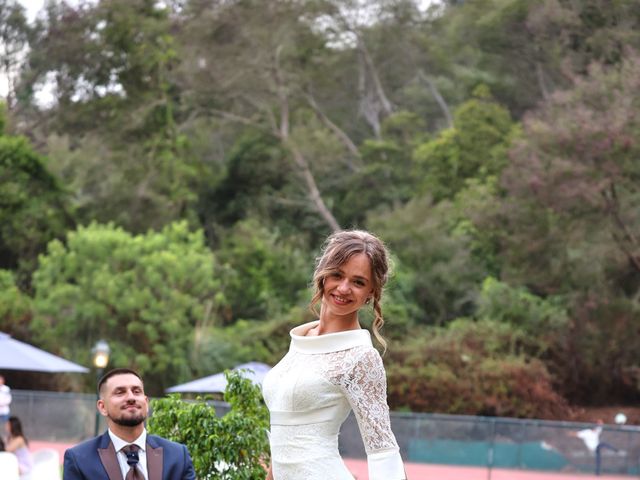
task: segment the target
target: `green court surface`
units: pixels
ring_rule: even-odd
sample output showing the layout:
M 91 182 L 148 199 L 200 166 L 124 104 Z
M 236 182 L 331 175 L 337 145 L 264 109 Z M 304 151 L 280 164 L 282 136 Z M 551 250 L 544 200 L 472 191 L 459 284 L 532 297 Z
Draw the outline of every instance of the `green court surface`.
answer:
M 419 439 L 409 443 L 407 458 L 409 462 L 474 466 L 491 466 L 504 469 L 521 468 L 542 471 L 560 471 L 570 463 L 563 455 L 539 442 L 511 443 L 450 440 L 425 440 Z

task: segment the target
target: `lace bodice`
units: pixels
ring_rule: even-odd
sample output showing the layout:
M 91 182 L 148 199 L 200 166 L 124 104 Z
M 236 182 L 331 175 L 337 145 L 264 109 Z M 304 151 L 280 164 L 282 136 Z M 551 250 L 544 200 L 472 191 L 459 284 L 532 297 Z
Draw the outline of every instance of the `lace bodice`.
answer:
M 373 348 L 368 330 L 356 330 L 311 337 L 303 335 L 318 322 L 312 322 L 291 330 L 291 349 L 269 373 L 263 382 L 263 394 L 271 415 L 271 440 L 273 467 L 275 480 L 312 479 L 333 480 L 352 479 L 339 456 L 337 439 L 340 427 L 352 408 L 359 425 L 368 459 L 370 480 L 404 480 L 403 467 L 396 441 L 390 427 L 389 412 L 386 400 L 386 377 L 380 354 Z

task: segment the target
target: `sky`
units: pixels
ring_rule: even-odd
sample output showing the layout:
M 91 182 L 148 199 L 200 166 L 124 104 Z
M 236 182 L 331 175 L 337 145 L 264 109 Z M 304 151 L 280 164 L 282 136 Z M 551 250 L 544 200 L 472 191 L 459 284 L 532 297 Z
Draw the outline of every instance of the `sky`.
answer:
M 25 7 L 27 16 L 30 21 L 34 19 L 37 13 L 42 7 L 44 4 L 45 0 L 20 0 L 20 3 Z M 6 96 L 8 87 L 7 84 L 7 79 L 0 73 L 0 99 Z
M 27 12 L 27 16 L 29 20 L 33 20 L 39 10 L 43 7 L 45 0 L 21 0 L 20 2 L 25 8 Z

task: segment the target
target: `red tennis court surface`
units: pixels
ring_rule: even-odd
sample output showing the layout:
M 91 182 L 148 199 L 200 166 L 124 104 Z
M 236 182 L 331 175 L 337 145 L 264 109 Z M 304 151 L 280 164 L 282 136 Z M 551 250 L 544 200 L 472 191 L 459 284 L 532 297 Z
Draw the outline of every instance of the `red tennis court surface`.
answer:
M 613 476 L 609 475 L 599 476 L 576 473 L 563 473 L 533 472 L 529 471 L 494 469 L 490 472 L 486 468 L 423 464 L 410 464 L 405 464 L 408 480 L 568 480 L 572 479 L 581 480 L 629 480 L 635 477 L 625 476 Z M 356 480 L 368 480 L 366 460 L 347 460 L 345 462 L 352 473 L 356 476 Z
M 490 472 L 486 468 L 423 464 L 413 464 L 405 464 L 408 480 L 573 480 L 629 480 L 636 477 L 626 476 L 613 476 L 609 475 L 599 476 L 576 473 L 553 473 L 495 469 Z M 368 480 L 367 463 L 363 460 L 346 459 L 345 462 L 350 470 L 355 476 L 357 480 Z M 30 445 L 32 452 L 45 448 L 52 448 L 58 451 L 62 462 L 65 449 L 74 445 L 66 443 L 31 441 Z

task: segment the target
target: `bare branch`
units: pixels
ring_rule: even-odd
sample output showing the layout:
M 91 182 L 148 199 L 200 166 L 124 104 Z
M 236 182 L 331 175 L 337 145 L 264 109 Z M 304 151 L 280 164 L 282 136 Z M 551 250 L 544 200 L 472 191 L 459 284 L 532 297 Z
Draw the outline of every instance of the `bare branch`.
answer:
M 353 31 L 357 38 L 357 43 L 358 49 L 361 53 L 370 73 L 373 83 L 375 91 L 383 109 L 383 111 L 387 116 L 392 114 L 393 108 L 391 103 L 386 95 L 373 60 L 364 41 L 357 31 Z
M 427 85 L 431 93 L 440 107 L 447 121 L 449 128 L 452 128 L 454 125 L 453 118 L 451 114 L 450 110 L 446 102 L 440 93 L 433 81 L 426 75 L 421 68 L 418 72 L 419 78 L 424 81 Z
M 393 107 L 386 94 L 376 67 L 367 46 L 358 29 L 345 15 L 339 7 L 335 13 L 335 17 L 344 30 L 353 34 L 356 39 L 356 45 L 359 55 L 360 65 L 358 89 L 360 94 L 360 109 L 362 114 L 373 130 L 376 138 L 380 138 L 381 129 L 380 124 L 380 114 L 382 113 L 387 116 L 393 112 Z M 373 92 L 370 92 L 367 86 L 367 78 L 370 78 Z
M 314 98 L 309 92 L 305 96 L 309 104 L 323 124 L 332 131 L 345 146 L 350 153 L 355 157 L 359 159 L 361 156 L 357 147 L 345 132 L 328 118 L 321 110 Z M 349 167 L 353 172 L 355 169 L 352 162 L 349 162 Z
M 270 125 L 274 132 L 279 132 L 277 121 L 272 110 L 268 106 L 262 105 L 247 95 L 242 94 L 238 97 L 257 110 L 265 113 Z
M 282 49 L 282 45 L 279 45 L 276 50 L 274 65 L 274 73 L 277 89 L 277 93 L 280 104 L 280 136 L 284 139 L 288 138 L 289 128 L 289 106 L 287 93 L 285 88 L 285 84 L 280 67 L 280 56 Z
M 274 135 L 272 131 L 266 128 L 258 122 L 249 118 L 245 117 L 229 112 L 223 110 L 215 109 L 209 109 L 210 112 L 226 119 L 256 128 L 272 135 Z
M 282 124 L 280 130 L 270 131 L 264 128 L 263 126 L 252 120 L 229 112 L 213 109 L 213 112 L 224 118 L 257 128 L 277 137 L 290 152 L 307 187 L 307 194 L 311 200 L 315 208 L 331 229 L 335 231 L 341 229 L 335 218 L 327 207 L 322 198 L 308 163 L 304 156 L 294 143 L 290 141 L 289 136 L 288 123 L 286 123 L 286 128 L 282 128 Z
M 358 54 L 359 64 L 359 74 L 358 89 L 360 100 L 360 111 L 373 130 L 375 137 L 379 139 L 381 136 L 381 128 L 379 115 L 380 111 L 380 107 L 378 103 L 367 90 L 366 86 L 367 84 L 366 80 L 367 76 L 366 71 L 367 69 L 362 54 Z

